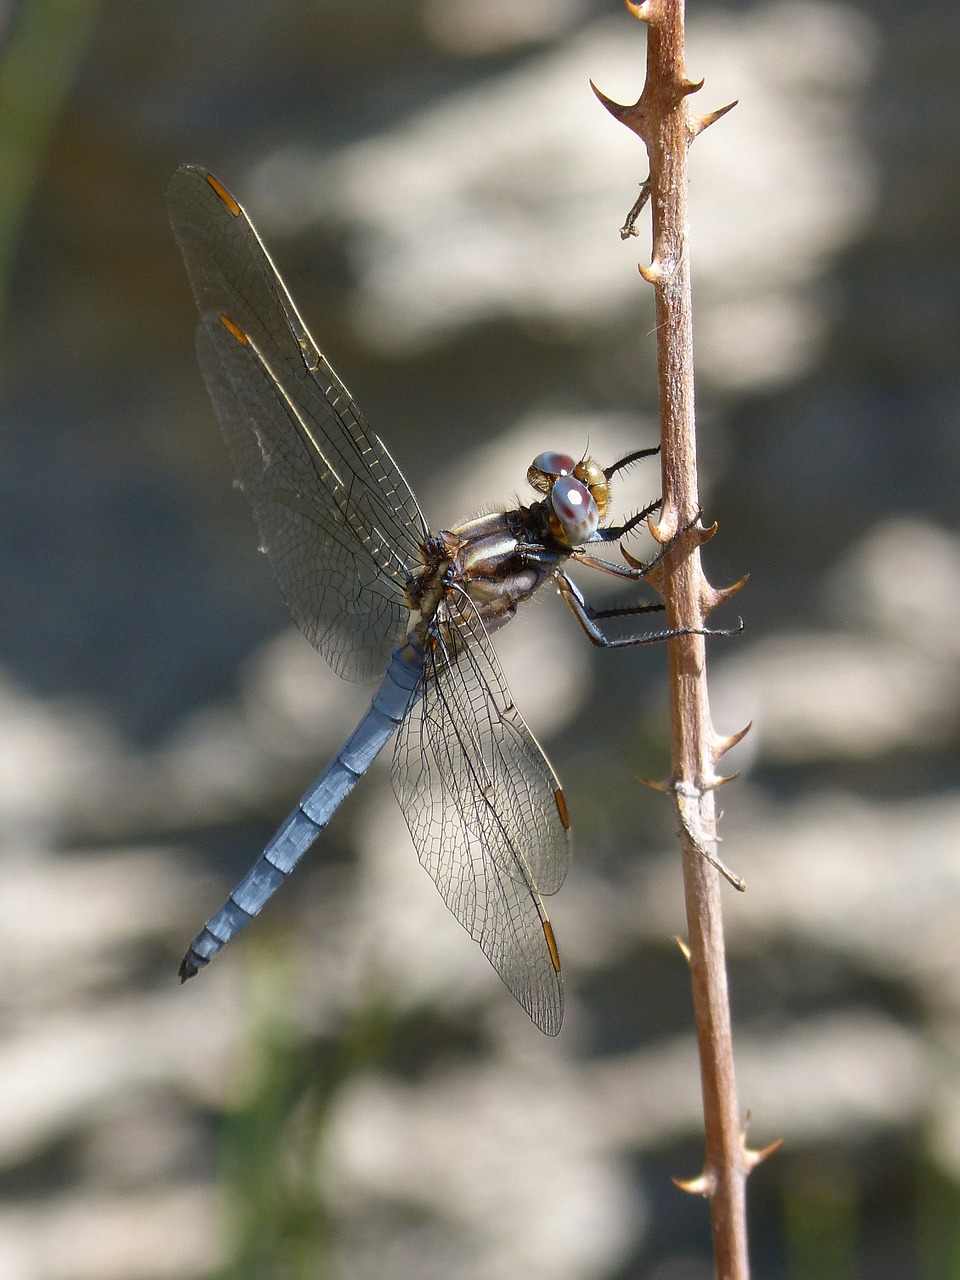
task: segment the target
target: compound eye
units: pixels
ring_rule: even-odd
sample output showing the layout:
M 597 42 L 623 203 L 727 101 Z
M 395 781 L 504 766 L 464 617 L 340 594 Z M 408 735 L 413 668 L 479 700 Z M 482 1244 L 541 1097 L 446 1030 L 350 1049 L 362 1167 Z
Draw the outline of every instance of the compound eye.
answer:
M 541 472 L 557 477 L 572 473 L 576 465 L 575 461 L 571 456 L 555 451 L 546 451 L 538 455 L 532 463 L 532 467 Z
M 551 495 L 551 504 L 568 542 L 572 547 L 589 541 L 599 526 L 600 516 L 597 504 L 587 487 L 572 476 L 562 476 L 554 483 Z
M 543 493 L 549 493 L 555 480 L 559 477 L 571 474 L 576 466 L 575 460 L 568 455 L 554 451 L 546 451 L 537 456 L 528 469 L 527 479 L 533 488 Z

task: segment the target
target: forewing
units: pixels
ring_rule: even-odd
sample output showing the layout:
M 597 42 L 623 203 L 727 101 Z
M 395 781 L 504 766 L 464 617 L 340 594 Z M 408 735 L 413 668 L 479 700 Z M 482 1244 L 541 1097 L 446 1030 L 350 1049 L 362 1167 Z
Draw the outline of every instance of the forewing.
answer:
M 434 640 L 426 652 L 424 694 L 400 730 L 393 763 L 393 784 L 421 861 L 433 877 L 448 907 L 479 945 L 516 998 L 543 1031 L 556 1035 L 562 1019 L 562 985 L 556 945 L 541 897 L 559 889 L 572 856 L 565 808 L 557 777 L 512 700 L 480 618 L 467 597 L 456 591 L 445 598 L 437 614 Z
M 409 570 L 420 563 L 420 545 L 427 529 L 415 499 L 400 470 L 310 336 L 248 217 L 227 192 L 202 169 L 184 165 L 174 175 L 167 194 L 170 216 L 201 316 L 198 332 L 200 363 L 243 489 L 252 504 L 266 552 L 290 612 L 308 639 L 343 677 L 367 679 L 380 675 L 409 615 L 402 587 Z

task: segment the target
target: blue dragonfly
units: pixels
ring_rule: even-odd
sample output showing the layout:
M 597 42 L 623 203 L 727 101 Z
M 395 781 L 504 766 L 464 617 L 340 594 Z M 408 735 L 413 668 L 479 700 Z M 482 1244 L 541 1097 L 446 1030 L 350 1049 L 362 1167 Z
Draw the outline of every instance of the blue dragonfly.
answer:
M 609 639 L 597 624 L 601 619 L 662 609 L 660 603 L 594 611 L 563 567 L 569 560 L 637 582 L 650 566 L 608 563 L 587 548 L 617 542 L 660 505 L 656 502 L 621 525 L 604 526 L 613 475 L 657 449 L 638 450 L 605 469 L 592 460 L 550 451 L 538 455 L 526 474 L 539 500 L 432 533 L 401 471 L 313 340 L 245 211 L 220 182 L 203 168 L 184 165 L 174 174 L 167 193 L 170 216 L 200 313 L 197 331 L 198 360 L 239 478 L 288 609 L 304 635 L 343 679 L 382 682 L 358 727 L 276 833 L 258 860 L 190 945 L 179 970 L 182 982 L 193 976 L 258 913 L 314 842 L 381 749 L 397 734 L 392 767 L 393 786 L 418 854 L 447 904 L 537 1026 L 551 1036 L 559 1031 L 564 1011 L 560 955 L 543 899 L 560 889 L 571 859 L 568 808 L 558 778 L 512 700 L 489 639 L 545 582 L 554 584 L 592 642 L 605 647 L 649 643 L 678 633 L 662 631 Z

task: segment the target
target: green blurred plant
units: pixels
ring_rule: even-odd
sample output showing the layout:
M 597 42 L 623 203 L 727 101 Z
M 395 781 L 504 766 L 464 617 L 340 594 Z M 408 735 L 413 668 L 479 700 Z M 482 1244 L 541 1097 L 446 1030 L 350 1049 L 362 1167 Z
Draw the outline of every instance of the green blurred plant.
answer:
M 24 0 L 13 13 L 0 52 L 0 315 L 5 309 L 11 275 L 23 224 L 45 157 L 47 145 L 69 91 L 99 11 L 99 0 Z
M 345 1081 L 380 1064 L 390 1045 L 393 1021 L 387 1009 L 372 1001 L 358 1011 L 336 1039 L 308 1040 L 292 1016 L 288 1001 L 296 984 L 289 953 L 273 935 L 266 943 L 252 944 L 250 1042 L 243 1102 L 225 1117 L 220 1148 L 220 1184 L 226 1197 L 228 1262 L 221 1273 L 225 1280 L 278 1280 L 319 1280 L 332 1273 L 336 1223 L 325 1189 L 323 1146 L 332 1107 Z

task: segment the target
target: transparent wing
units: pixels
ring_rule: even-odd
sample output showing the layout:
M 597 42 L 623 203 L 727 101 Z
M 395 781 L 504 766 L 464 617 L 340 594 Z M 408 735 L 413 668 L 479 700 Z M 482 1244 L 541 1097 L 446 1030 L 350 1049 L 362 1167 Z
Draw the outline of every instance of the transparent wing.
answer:
M 469 599 L 460 591 L 447 595 L 437 614 L 434 643 L 426 650 L 424 694 L 401 728 L 393 759 L 393 784 L 419 856 L 436 883 L 448 907 L 476 941 L 516 998 L 543 1032 L 556 1035 L 562 1022 L 563 998 L 558 953 L 541 895 L 555 893 L 565 877 L 571 854 L 565 807 L 557 776 L 515 706 L 482 623 Z
M 409 618 L 403 587 L 408 570 L 420 563 L 420 545 L 427 529 L 414 496 L 390 454 L 366 422 L 343 383 L 316 347 L 246 214 L 221 185 L 201 168 L 182 166 L 174 175 L 167 194 L 170 216 L 201 316 L 198 332 L 200 363 L 243 490 L 253 506 L 263 544 L 290 612 L 302 631 L 342 677 L 367 680 L 380 676 Z

